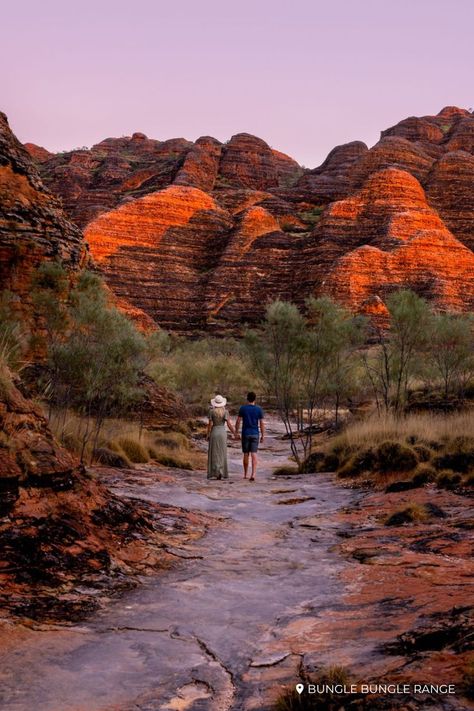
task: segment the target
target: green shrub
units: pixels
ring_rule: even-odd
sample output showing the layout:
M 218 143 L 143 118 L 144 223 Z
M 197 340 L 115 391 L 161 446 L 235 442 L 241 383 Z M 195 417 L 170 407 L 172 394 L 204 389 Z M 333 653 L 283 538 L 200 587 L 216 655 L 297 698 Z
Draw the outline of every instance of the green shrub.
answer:
M 138 441 L 129 437 L 121 437 L 117 443 L 132 463 L 147 463 L 149 460 L 149 455 L 145 447 Z
M 378 469 L 383 472 L 400 471 L 409 471 L 415 468 L 418 462 L 417 456 L 411 447 L 395 441 L 385 441 L 377 447 L 376 454 Z
M 243 347 L 237 340 L 226 338 L 204 338 L 194 341 L 172 338 L 168 344 L 157 349 L 148 368 L 149 373 L 158 385 L 165 386 L 180 393 L 188 405 L 195 405 L 198 412 L 205 414 L 209 407 L 209 399 L 217 392 L 224 394 L 230 402 L 239 402 L 244 394 L 251 388 L 259 389 L 259 384 L 255 380 L 255 374 L 249 369 L 248 360 Z

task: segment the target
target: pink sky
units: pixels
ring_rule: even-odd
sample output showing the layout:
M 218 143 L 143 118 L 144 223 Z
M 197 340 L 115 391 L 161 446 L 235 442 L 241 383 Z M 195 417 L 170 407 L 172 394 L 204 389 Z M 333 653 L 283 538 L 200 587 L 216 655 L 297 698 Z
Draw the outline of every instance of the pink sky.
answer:
M 223 140 L 240 131 L 254 133 L 308 167 L 318 166 L 333 146 L 359 138 L 372 145 L 379 139 L 379 132 L 407 116 L 437 113 L 444 105 L 474 107 L 473 54 L 474 0 L 243 0 L 231 2 L 224 0 L 93 0 L 17 0 L 2 5 L 0 56 L 2 105 L 19 140 L 35 142 L 51 150 L 64 150 L 139 131 L 160 139 L 182 136 L 193 140 L 204 134 Z

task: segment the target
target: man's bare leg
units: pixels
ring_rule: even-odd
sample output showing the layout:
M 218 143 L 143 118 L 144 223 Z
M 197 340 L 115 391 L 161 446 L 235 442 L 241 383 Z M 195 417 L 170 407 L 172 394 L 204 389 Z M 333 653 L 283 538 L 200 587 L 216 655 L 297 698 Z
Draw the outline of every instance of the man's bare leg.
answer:
M 244 478 L 245 480 L 247 477 L 249 461 L 249 455 L 248 453 L 244 453 L 243 458 Z
M 257 453 L 252 452 L 251 455 L 252 468 L 251 469 L 251 475 L 250 480 L 254 480 L 255 478 L 256 473 L 257 469 L 257 461 L 258 461 L 257 457 Z

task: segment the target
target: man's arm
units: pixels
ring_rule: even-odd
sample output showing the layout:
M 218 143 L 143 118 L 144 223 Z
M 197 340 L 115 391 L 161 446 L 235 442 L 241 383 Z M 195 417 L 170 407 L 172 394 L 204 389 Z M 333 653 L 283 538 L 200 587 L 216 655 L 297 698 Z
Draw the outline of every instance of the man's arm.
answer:
M 235 427 L 235 437 L 236 439 L 239 435 L 239 431 L 240 427 L 241 419 L 240 415 L 239 415 L 236 420 Z
M 260 420 L 260 442 L 263 443 L 265 435 L 265 422 L 263 418 L 263 416 Z

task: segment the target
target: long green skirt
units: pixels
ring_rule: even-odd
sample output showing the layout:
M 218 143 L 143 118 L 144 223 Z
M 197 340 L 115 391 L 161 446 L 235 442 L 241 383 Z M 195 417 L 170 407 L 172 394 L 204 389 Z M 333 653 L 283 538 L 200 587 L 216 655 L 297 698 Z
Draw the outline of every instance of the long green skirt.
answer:
M 212 427 L 209 440 L 207 479 L 228 479 L 227 449 L 227 433 L 225 425 L 218 425 Z

